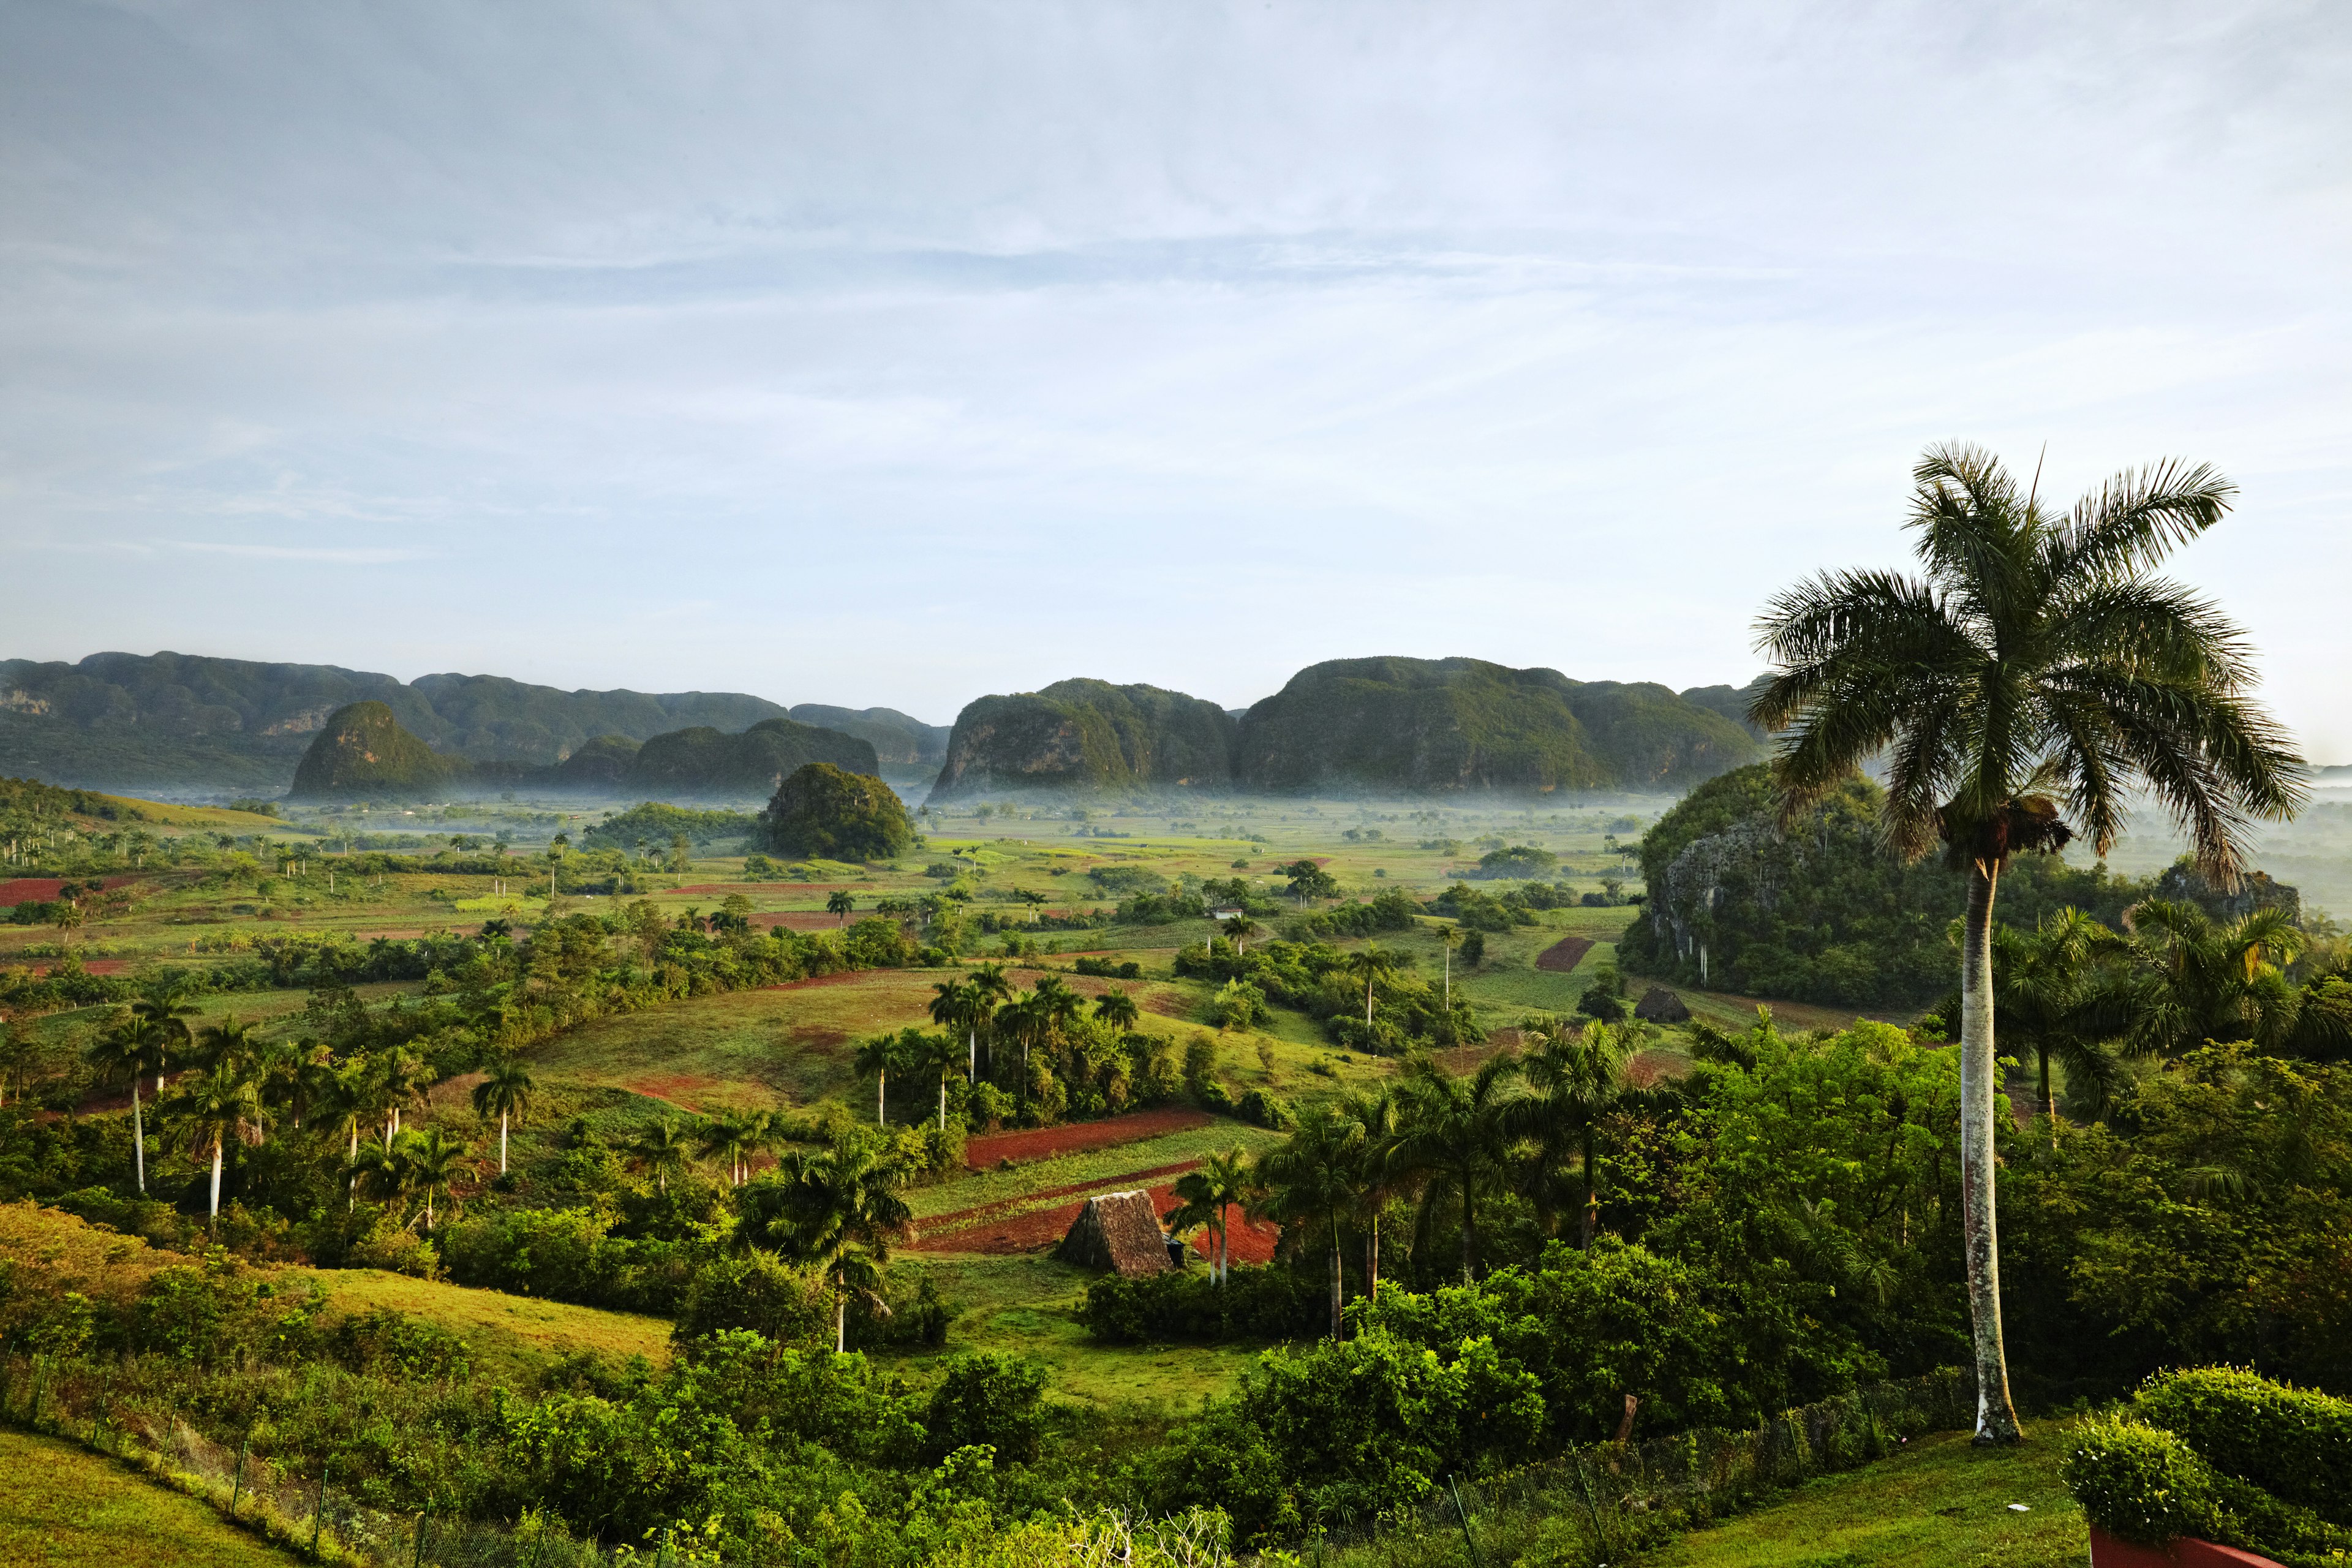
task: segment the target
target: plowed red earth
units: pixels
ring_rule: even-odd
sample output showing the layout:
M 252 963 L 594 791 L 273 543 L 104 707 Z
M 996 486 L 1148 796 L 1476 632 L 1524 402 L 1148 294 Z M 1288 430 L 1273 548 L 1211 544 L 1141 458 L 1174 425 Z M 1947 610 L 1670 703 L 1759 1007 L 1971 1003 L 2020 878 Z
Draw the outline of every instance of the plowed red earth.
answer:
M 87 960 L 83 966 L 86 973 L 94 975 L 113 975 L 127 973 L 131 967 L 131 961 L 121 959 Z M 0 959 L 0 964 L 35 966 L 52 963 L 51 960 L 31 960 Z M 48 968 L 40 968 L 37 973 L 46 974 L 51 972 Z
M 62 889 L 62 879 L 33 878 L 0 882 L 0 907 L 10 907 L 22 902 L 46 902 L 57 900 Z M 133 879 L 129 878 L 101 878 L 107 889 L 120 887 Z
M 911 1245 L 910 1250 L 1003 1255 L 1048 1250 L 1060 1243 L 1084 1205 L 1082 1202 L 1073 1202 L 945 1233 L 928 1235 Z M 1228 1210 L 1230 1231 L 1228 1252 L 1232 1262 L 1263 1264 L 1272 1259 L 1279 1236 L 1279 1226 L 1245 1217 L 1238 1206 Z M 1171 1183 L 1147 1188 L 1155 1211 L 1164 1213 L 1177 1205 Z M 1204 1227 L 1191 1239 L 1193 1251 L 1206 1258 L 1214 1248 L 1214 1235 Z M 1114 1181 L 1093 1188 L 1097 1192 L 1126 1190 Z
M 986 1134 L 969 1140 L 966 1163 L 974 1170 L 992 1168 L 1006 1158 L 1019 1163 L 1076 1151 L 1101 1148 L 1206 1125 L 1213 1120 L 1202 1111 L 1177 1108 L 1164 1108 L 1097 1121 L 1034 1130 Z
M 1594 939 L 1580 936 L 1565 938 L 1539 954 L 1535 962 L 1535 967 L 1540 970 L 1564 973 L 1573 971 L 1594 944 Z
M 1030 1193 L 1015 1198 L 941 1214 L 919 1222 L 918 1228 L 926 1233 L 940 1234 L 975 1226 L 989 1219 L 1002 1216 L 1027 1204 L 1055 1198 L 1088 1195 L 1104 1191 L 1129 1190 L 1137 1184 L 1159 1178 L 1181 1175 L 1199 1166 L 1201 1161 L 1191 1160 L 1138 1171 L 1111 1179 L 1108 1187 L 1101 1182 L 1079 1183 Z

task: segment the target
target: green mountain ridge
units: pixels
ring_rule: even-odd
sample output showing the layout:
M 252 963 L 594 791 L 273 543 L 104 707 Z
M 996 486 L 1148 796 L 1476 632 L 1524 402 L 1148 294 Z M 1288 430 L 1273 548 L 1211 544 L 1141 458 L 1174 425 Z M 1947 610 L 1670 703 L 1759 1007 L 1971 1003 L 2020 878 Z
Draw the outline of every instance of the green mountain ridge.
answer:
M 1072 679 L 1034 692 L 983 697 L 960 714 L 932 799 L 942 802 L 998 790 L 1132 791 L 1182 788 L 1275 794 L 1550 791 L 1565 788 L 1680 790 L 1755 760 L 1763 752 L 1759 739 L 1717 707 L 1746 700 L 1728 687 L 1693 689 L 1717 702 L 1696 700 L 1654 683 L 1577 682 L 1551 669 L 1517 670 L 1479 660 L 1378 658 L 1325 662 L 1298 672 L 1281 690 L 1236 716 L 1204 700 L 1156 688 Z
M 298 800 L 414 799 L 489 789 L 525 788 L 542 793 L 632 794 L 657 799 L 767 795 L 796 771 L 814 763 L 830 763 L 856 774 L 875 774 L 877 770 L 873 746 L 862 739 L 779 717 L 762 721 L 734 735 L 702 725 L 656 735 L 641 745 L 619 735 L 593 738 L 562 763 L 547 766 L 502 760 L 480 762 L 435 752 L 400 724 L 388 705 L 370 699 L 336 710 L 321 727 L 300 762 L 289 795 Z

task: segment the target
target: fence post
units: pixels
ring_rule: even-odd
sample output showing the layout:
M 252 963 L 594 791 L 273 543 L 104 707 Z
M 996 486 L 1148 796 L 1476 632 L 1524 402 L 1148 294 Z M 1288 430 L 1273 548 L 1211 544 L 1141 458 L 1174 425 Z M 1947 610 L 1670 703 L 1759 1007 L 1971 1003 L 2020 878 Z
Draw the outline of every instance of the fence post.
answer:
M 417 1526 L 414 1568 L 422 1568 L 429 1524 L 432 1513 L 432 1500 L 428 1498 L 425 1510 L 420 1514 Z
M 314 1506 L 314 1526 L 309 1553 L 314 1562 L 318 1559 L 319 1546 L 323 1522 L 323 1507 L 331 1465 L 331 1458 L 322 1468 Z
M 1458 1478 L 1449 1474 L 1448 1484 L 1465 1540 L 1471 1568 L 1483 1568 L 1458 1488 Z

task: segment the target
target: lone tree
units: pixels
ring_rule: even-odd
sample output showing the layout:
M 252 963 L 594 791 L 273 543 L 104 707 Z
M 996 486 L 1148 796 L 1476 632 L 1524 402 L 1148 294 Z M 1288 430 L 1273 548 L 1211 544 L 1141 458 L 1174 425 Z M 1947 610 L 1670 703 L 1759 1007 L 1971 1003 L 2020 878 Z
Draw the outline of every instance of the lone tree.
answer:
M 1774 764 L 1784 820 L 1792 820 L 1867 760 L 1883 757 L 1887 777 L 1881 831 L 1891 850 L 1915 859 L 1941 841 L 1949 868 L 1969 879 L 1961 961 L 1961 1151 L 1965 1247 L 1979 1395 L 1979 1442 L 2008 1442 L 2021 1435 L 2008 1391 L 2000 1302 L 1994 1164 L 1995 1058 L 1990 927 L 1998 878 L 2013 853 L 2058 851 L 2080 830 L 2104 857 L 2118 833 L 2129 790 L 2144 787 L 2184 830 L 2200 869 L 2219 885 L 2235 886 L 2248 823 L 2290 816 L 2305 796 L 2305 765 L 2252 694 L 2257 676 L 2243 634 L 2208 600 L 2148 574 L 2168 552 L 2220 521 L 2235 489 L 2210 468 L 2168 461 L 2116 476 L 2063 516 L 2045 511 L 1988 452 L 1958 445 L 1929 448 L 1916 467 L 1909 525 L 1925 577 L 1866 568 L 1823 574 L 1779 595 L 1759 619 L 1758 643 L 1777 668 L 1749 710 L 1757 724 L 1788 733 Z
M 887 860 L 907 853 L 913 846 L 912 822 L 900 798 L 880 778 L 849 773 L 828 763 L 812 763 L 800 768 L 784 779 L 761 817 L 767 845 L 773 851 L 798 858 L 816 858 L 855 861 Z

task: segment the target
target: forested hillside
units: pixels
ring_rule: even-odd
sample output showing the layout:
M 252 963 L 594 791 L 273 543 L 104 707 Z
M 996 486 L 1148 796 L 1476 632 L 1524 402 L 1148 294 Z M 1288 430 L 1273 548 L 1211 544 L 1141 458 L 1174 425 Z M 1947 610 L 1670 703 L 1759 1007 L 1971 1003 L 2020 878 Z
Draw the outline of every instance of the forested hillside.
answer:
M 413 682 L 336 667 L 228 659 L 166 653 L 147 656 L 103 652 L 75 663 L 0 660 L 0 773 L 17 773 L 78 785 L 283 789 L 311 740 L 336 710 L 360 700 L 383 703 L 401 726 L 436 751 L 472 759 L 553 763 L 595 736 L 613 734 L 640 741 L 697 724 L 732 731 L 788 713 L 781 704 L 741 693 L 560 690 L 492 676 L 430 675 Z

